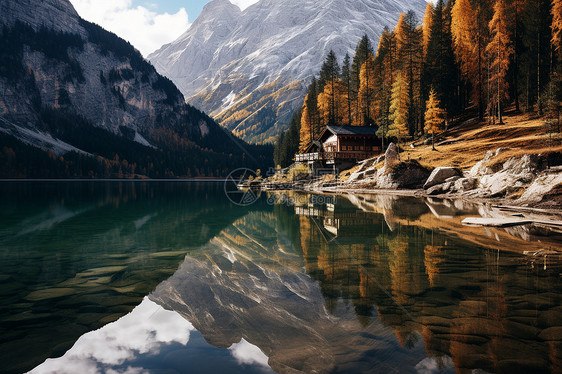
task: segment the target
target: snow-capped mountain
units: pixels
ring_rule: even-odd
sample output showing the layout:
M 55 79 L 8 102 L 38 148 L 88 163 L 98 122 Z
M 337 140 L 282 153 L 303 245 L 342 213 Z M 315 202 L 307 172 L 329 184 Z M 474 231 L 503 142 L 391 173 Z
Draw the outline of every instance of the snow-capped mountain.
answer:
M 346 52 L 353 56 L 353 48 L 365 33 L 376 44 L 385 26 L 393 29 L 401 13 L 413 9 L 421 20 L 427 2 L 421 0 L 262 0 L 242 11 L 227 0 L 212 0 L 204 9 L 192 26 L 177 40 L 164 46 L 148 57 L 160 73 L 169 77 L 178 87 L 190 103 L 209 113 L 222 124 L 247 140 L 258 142 L 272 141 L 276 135 L 286 127 L 293 112 L 301 104 L 307 85 L 313 74 L 317 72 L 329 50 L 333 50 L 341 60 Z

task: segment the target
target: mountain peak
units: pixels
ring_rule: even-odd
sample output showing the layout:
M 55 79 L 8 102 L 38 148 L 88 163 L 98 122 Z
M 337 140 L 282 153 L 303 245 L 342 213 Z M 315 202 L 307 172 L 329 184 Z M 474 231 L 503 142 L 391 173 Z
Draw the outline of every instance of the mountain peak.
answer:
M 17 21 L 21 21 L 29 25 L 36 30 L 43 26 L 49 29 L 76 34 L 85 35 L 85 30 L 79 25 L 79 15 L 68 0 L 20 0 L 16 1 L 8 0 L 0 0 L 0 23 L 7 25 L 12 25 Z
M 341 60 L 346 53 L 352 55 L 356 44 L 365 33 L 376 44 L 385 26 L 392 26 L 397 23 L 400 13 L 413 9 L 420 21 L 426 7 L 426 0 L 358 0 L 352 1 L 324 0 L 262 0 L 242 11 L 227 0 L 215 0 L 207 5 L 199 17 L 184 35 L 148 57 L 162 74 L 167 75 L 180 89 L 190 103 L 209 113 L 226 127 L 246 140 L 256 142 L 273 141 L 276 136 L 287 127 L 293 112 L 302 104 L 308 82 L 320 67 L 328 51 L 333 50 Z
M 212 19 L 222 19 L 225 17 L 235 17 L 239 16 L 242 12 L 238 6 L 232 3 L 228 0 L 212 0 L 204 6 L 200 14 L 194 23 L 194 25 L 199 21 L 203 20 Z

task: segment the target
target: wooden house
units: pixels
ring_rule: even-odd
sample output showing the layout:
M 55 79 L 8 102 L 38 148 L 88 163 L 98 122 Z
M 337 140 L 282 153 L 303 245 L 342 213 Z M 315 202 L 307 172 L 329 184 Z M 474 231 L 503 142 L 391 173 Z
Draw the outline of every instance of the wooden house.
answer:
M 304 152 L 295 156 L 295 161 L 300 162 L 307 162 L 313 169 L 319 167 L 330 167 L 334 169 L 345 168 L 352 166 L 361 160 L 376 156 L 382 152 L 382 144 L 380 139 L 376 135 L 377 128 L 364 126 L 327 126 L 318 139 L 310 144 Z

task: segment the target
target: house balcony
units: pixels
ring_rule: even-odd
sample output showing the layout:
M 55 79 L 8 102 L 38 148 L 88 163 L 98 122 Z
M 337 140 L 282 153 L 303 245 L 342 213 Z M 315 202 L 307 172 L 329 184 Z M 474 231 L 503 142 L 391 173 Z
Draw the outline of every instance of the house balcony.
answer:
M 294 157 L 297 162 L 304 162 L 323 161 L 327 163 L 333 163 L 337 161 L 350 161 L 354 160 L 357 161 L 367 159 L 375 156 L 381 153 L 379 149 L 375 151 L 352 151 L 330 152 L 318 152 L 298 154 Z

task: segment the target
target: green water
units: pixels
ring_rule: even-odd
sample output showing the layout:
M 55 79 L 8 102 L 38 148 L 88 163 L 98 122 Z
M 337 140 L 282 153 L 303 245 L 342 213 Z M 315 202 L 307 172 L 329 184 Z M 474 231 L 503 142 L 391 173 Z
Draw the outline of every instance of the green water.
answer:
M 254 372 L 299 370 L 305 372 L 461 372 L 479 369 L 488 372 L 562 372 L 562 269 L 557 255 L 524 256 L 521 249 L 560 248 L 559 236 L 544 237 L 525 229 L 508 231 L 465 228 L 459 224 L 462 217 L 483 212 L 482 206 L 408 198 L 354 196 L 331 198 L 303 195 L 267 195 L 245 208 L 231 203 L 221 183 L 157 182 L 15 182 L 0 184 L 0 361 L 4 372 L 72 372 L 122 372 L 132 368 L 147 372 Z

